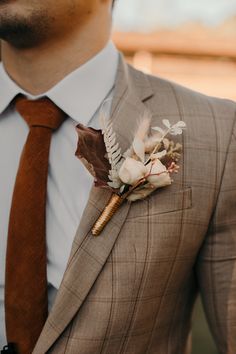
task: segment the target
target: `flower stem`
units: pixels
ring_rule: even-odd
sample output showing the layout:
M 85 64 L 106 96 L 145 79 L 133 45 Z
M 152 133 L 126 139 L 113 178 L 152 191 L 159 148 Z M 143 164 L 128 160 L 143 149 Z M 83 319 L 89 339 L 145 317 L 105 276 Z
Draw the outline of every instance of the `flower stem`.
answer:
M 160 140 L 155 147 L 152 152 L 149 156 L 151 156 L 157 152 L 158 152 L 159 148 L 160 148 L 161 144 L 166 136 L 167 136 L 171 129 L 170 127 L 166 132 L 167 133 L 163 134 Z M 145 166 L 149 163 L 151 162 L 151 161 L 150 157 L 144 164 Z

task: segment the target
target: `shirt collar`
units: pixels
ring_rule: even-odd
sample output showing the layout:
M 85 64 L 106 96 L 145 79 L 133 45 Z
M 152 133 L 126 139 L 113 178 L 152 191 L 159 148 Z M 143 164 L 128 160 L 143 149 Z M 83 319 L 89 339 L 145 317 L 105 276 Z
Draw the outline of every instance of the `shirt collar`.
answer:
M 0 114 L 4 111 L 12 100 L 17 94 L 21 93 L 32 99 L 36 99 L 46 95 L 49 98 L 69 116 L 77 122 L 86 125 L 88 124 L 90 120 L 114 86 L 118 64 L 119 57 L 118 52 L 113 43 L 110 40 L 104 49 L 103 49 L 95 56 L 83 65 L 72 72 L 52 88 L 43 94 L 38 96 L 33 96 L 22 89 L 11 79 L 5 70 L 2 62 L 0 65 L 0 86 L 3 88 L 0 97 Z

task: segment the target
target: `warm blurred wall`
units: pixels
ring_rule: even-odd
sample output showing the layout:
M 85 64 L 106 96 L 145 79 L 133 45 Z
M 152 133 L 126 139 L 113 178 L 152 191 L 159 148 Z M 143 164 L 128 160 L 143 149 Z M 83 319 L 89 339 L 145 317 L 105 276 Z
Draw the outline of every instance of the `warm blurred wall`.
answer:
M 207 94 L 236 100 L 236 28 L 228 26 L 224 25 L 224 30 L 220 29 L 216 30 L 205 28 L 199 25 L 187 25 L 177 30 L 165 30 L 150 34 L 114 32 L 113 38 L 117 46 L 126 56 L 127 60 L 140 69 L 168 79 L 189 87 L 193 89 Z

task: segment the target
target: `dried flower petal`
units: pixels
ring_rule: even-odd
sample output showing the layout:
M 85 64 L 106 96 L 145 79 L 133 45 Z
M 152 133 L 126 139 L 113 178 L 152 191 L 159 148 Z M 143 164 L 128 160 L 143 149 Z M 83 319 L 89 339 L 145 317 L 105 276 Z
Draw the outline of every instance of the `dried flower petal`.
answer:
M 147 169 L 142 162 L 136 160 L 131 158 L 127 157 L 123 163 L 119 171 L 119 176 L 122 182 L 126 184 L 133 185 L 147 174 Z
M 156 159 L 155 161 L 148 164 L 147 167 L 150 171 L 150 176 L 147 178 L 148 182 L 152 184 L 155 188 L 158 188 L 166 186 L 171 184 L 171 179 L 166 167 L 162 164 L 160 160 Z
M 142 140 L 137 137 L 136 136 L 133 142 L 133 148 L 135 153 L 139 158 L 142 161 L 140 162 L 144 162 L 145 158 L 145 146 Z
M 162 135 L 166 134 L 165 133 L 165 132 L 162 128 L 158 127 L 152 127 L 152 130 L 154 130 L 158 132 Z
M 178 135 L 182 134 L 183 131 L 186 127 L 186 123 L 182 121 L 179 121 L 170 128 L 170 134 L 173 135 Z
M 169 129 L 171 128 L 171 125 L 169 120 L 167 119 L 163 119 L 162 121 L 165 126 Z
M 106 157 L 106 150 L 101 130 L 97 130 L 89 127 L 86 127 L 79 123 L 76 127 L 79 137 L 77 149 L 75 155 L 82 161 L 89 172 L 93 171 L 93 174 L 95 178 L 95 186 L 102 187 L 108 187 L 107 184 L 109 181 L 108 175 L 111 168 L 110 164 Z
M 150 159 L 153 160 L 160 159 L 164 157 L 165 155 L 166 157 L 167 151 L 165 150 L 161 150 L 163 151 L 153 154 L 150 155 Z

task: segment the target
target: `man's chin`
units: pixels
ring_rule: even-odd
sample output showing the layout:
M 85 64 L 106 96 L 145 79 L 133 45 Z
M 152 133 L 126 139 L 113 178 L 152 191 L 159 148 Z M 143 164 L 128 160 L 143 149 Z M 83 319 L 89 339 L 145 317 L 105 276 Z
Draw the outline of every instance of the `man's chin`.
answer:
M 13 46 L 17 48 L 25 48 L 33 46 L 33 44 L 36 40 L 35 32 L 30 24 L 20 18 L 16 16 L 10 16 L 4 17 L 1 10 L 1 5 L 0 7 L 0 39 L 1 39 L 7 42 Z

